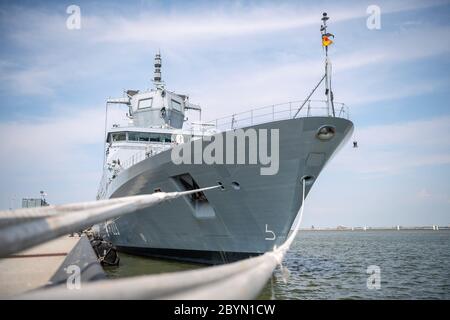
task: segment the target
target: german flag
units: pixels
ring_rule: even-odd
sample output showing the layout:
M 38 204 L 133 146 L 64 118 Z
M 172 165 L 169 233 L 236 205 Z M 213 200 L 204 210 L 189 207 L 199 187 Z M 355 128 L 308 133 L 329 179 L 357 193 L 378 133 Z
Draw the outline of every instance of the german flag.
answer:
M 325 48 L 326 47 L 333 43 L 333 42 L 330 38 L 331 35 L 327 34 L 323 34 L 325 35 L 322 35 L 322 44 Z

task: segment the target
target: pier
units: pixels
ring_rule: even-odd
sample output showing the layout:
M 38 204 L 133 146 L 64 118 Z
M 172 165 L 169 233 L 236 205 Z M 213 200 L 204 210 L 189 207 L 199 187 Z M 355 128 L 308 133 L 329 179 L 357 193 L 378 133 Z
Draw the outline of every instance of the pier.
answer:
M 181 272 L 135 277 L 125 279 L 107 280 L 87 237 L 67 237 L 67 233 L 77 232 L 93 225 L 140 209 L 196 192 L 221 187 L 213 186 L 205 188 L 182 192 L 163 193 L 159 192 L 153 194 L 110 199 L 85 203 L 24 209 L 0 212 L 0 241 L 3 245 L 0 251 L 0 265 L 2 289 L 1 298 L 28 299 L 253 299 L 259 294 L 277 266 L 279 266 L 297 233 L 303 211 L 302 205 L 296 227 L 282 246 L 259 256 L 228 264 Z M 305 182 L 303 182 L 303 200 L 305 193 Z
M 0 260 L 0 281 L 1 285 L 0 298 L 6 298 L 18 295 L 47 285 L 51 278 L 58 270 L 63 263 L 67 256 L 74 248 L 80 239 L 79 237 L 74 237 L 64 236 L 37 246 L 11 255 Z

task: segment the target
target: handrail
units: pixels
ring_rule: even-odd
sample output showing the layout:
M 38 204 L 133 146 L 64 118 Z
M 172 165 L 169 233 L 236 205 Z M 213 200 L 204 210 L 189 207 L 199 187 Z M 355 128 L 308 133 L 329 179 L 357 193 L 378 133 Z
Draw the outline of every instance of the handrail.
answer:
M 218 130 L 228 130 L 275 121 L 295 118 L 299 114 L 304 117 L 319 116 L 331 116 L 325 100 L 299 100 L 270 105 L 251 109 L 247 111 L 236 113 L 228 116 L 217 118 L 203 123 L 213 125 Z M 348 108 L 344 103 L 336 102 L 334 103 L 336 110 L 336 117 L 349 119 L 349 113 Z
M 274 107 L 283 106 L 291 104 L 293 105 L 296 104 L 300 104 L 305 102 L 322 103 L 326 104 L 326 100 L 321 100 L 312 99 L 308 100 L 296 100 L 285 102 L 267 105 L 265 106 L 253 108 L 252 109 L 233 114 L 238 115 L 248 113 L 248 112 L 260 110 L 269 108 Z M 219 120 L 231 117 L 229 116 L 223 116 L 225 117 L 216 118 L 210 121 L 204 122 L 207 123 L 212 122 L 216 120 Z M 333 102 L 336 104 L 341 105 L 345 105 L 344 103 L 338 102 Z
M 159 150 L 152 149 L 148 150 L 147 148 L 138 151 L 134 153 L 126 160 L 122 162 L 113 169 L 117 170 L 117 175 L 123 170 L 125 170 L 142 161 L 150 157 L 168 149 L 171 147 L 171 144 L 167 143 L 165 144 L 160 144 Z M 107 189 L 112 179 L 108 173 L 104 170 L 99 186 L 97 194 L 97 200 L 105 198 L 107 191 Z

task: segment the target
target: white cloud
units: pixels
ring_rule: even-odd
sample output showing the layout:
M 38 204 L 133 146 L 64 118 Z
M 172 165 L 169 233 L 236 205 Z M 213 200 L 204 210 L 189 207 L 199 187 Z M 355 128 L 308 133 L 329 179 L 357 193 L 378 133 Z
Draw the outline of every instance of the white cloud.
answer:
M 282 92 L 291 97 L 302 85 L 303 78 L 307 78 L 306 86 L 313 81 L 315 72 L 322 67 L 317 59 L 294 55 L 292 51 L 297 49 L 294 40 L 302 38 L 306 47 L 316 43 L 317 39 L 303 33 L 302 27 L 318 25 L 321 11 L 320 6 L 287 4 L 248 5 L 244 7 L 236 5 L 227 7 L 199 8 L 187 12 L 171 11 L 144 11 L 128 17 L 106 11 L 93 15 L 82 9 L 82 29 L 76 32 L 65 29 L 65 12 L 24 9 L 5 16 L 5 24 L 11 26 L 11 32 L 6 36 L 25 50 L 38 51 L 39 55 L 32 55 L 17 68 L 10 68 L 0 78 L 3 86 L 19 94 L 42 95 L 54 95 L 59 86 L 72 80 L 83 80 L 98 76 L 103 77 L 126 70 L 126 66 L 147 55 L 150 69 L 152 51 L 159 47 L 174 60 L 182 60 L 192 65 L 192 69 L 205 68 L 202 62 L 214 64 L 215 57 L 205 55 L 202 51 L 211 53 L 211 49 L 229 53 L 230 58 L 226 69 L 216 65 L 206 77 L 214 77 L 214 73 L 222 77 L 216 86 L 236 92 L 235 88 L 243 85 L 249 96 L 255 96 L 255 92 L 269 92 L 267 84 L 283 84 Z M 387 34 L 377 41 L 364 41 L 365 50 L 356 52 L 354 47 L 338 52 L 333 58 L 336 73 L 367 66 L 435 55 L 449 50 L 448 28 L 439 29 L 417 28 Z M 351 5 L 329 7 L 334 24 L 366 16 L 365 4 Z M 246 62 L 251 67 L 245 68 L 236 52 L 245 49 L 251 58 L 266 46 L 281 40 L 280 47 L 271 48 L 280 55 L 276 60 L 251 63 L 252 58 Z M 443 1 L 416 2 L 406 1 L 380 2 L 383 14 L 419 9 L 424 7 L 440 5 Z M 271 97 L 264 93 L 260 100 Z M 285 31 L 296 31 L 295 35 Z M 414 48 L 406 44 L 414 43 Z M 285 61 L 290 56 L 293 61 Z
M 51 95 L 54 93 L 53 86 L 57 83 L 51 73 L 50 70 L 42 68 L 31 68 L 33 69 L 22 70 L 5 74 L 5 73 L 0 76 L 1 81 L 5 83 L 9 83 L 10 86 L 14 88 L 15 93 L 21 95 Z
M 417 198 L 421 201 L 429 203 L 439 203 L 450 204 L 450 196 L 448 193 L 438 192 L 433 192 L 429 190 L 426 188 L 421 188 L 417 193 Z
M 104 120 L 103 110 L 99 109 L 78 111 L 68 109 L 66 114 L 60 114 L 55 116 L 36 118 L 25 121 L 4 122 L 0 124 L 0 135 L 4 137 L 11 137 L 11 139 L 6 139 L 2 140 L 0 149 L 3 156 L 8 154 L 12 155 L 20 153 L 28 158 L 34 154 L 44 154 L 51 158 L 54 156 L 63 156 L 69 150 L 77 146 L 98 143 L 103 131 L 103 126 Z M 12 160 L 14 163 L 17 159 Z M 29 153 L 25 155 L 22 153 Z
M 372 126 L 355 130 L 354 138 L 358 141 L 359 147 L 355 149 L 348 147 L 343 149 L 332 162 L 331 166 L 344 169 L 366 177 L 376 177 L 401 173 L 406 170 L 437 165 L 450 165 L 450 131 L 450 116 L 438 118 L 387 125 Z
M 425 188 L 422 188 L 417 194 L 417 196 L 421 199 L 429 199 L 431 197 L 431 193 Z
M 12 197 L 13 194 L 17 195 L 16 199 L 37 194 L 41 188 L 47 190 L 53 203 L 69 202 L 79 200 L 95 199 L 95 193 L 101 173 L 101 166 L 103 127 L 104 119 L 102 110 L 76 111 L 66 108 L 66 114 L 59 114 L 53 117 L 37 118 L 30 118 L 24 121 L 14 121 L 0 123 L 0 136 L 3 137 L 0 143 L 0 156 L 2 163 L 0 170 L 2 181 L 0 188 L 4 207 L 8 206 L 8 197 Z M 91 148 L 99 149 L 93 152 Z
M 450 139 L 448 138 L 450 134 L 450 116 L 442 117 L 424 120 L 411 121 L 403 123 L 399 123 L 387 125 L 381 125 L 364 128 L 358 131 L 358 136 L 366 144 L 377 147 L 401 146 L 403 147 L 418 147 L 438 149 L 444 150 L 450 146 Z
M 198 8 L 187 12 L 163 13 L 143 12 L 131 19 L 114 16 L 94 16 L 88 23 L 93 27 L 98 28 L 95 39 L 102 42 L 125 43 L 137 42 L 142 43 L 156 42 L 170 46 L 179 45 L 184 46 L 192 42 L 205 41 L 220 41 L 224 38 L 249 36 L 300 29 L 306 26 L 317 24 L 323 9 L 321 6 L 313 6 L 306 4 L 301 5 L 277 3 L 278 4 L 269 4 L 249 5 L 244 8 L 240 6 Z M 357 18 L 367 17 L 366 9 L 367 4 L 361 3 L 357 5 L 352 4 L 328 5 L 327 9 L 336 23 Z M 387 14 L 442 5 L 446 1 L 429 1 L 425 2 L 415 1 L 379 1 L 378 5 L 382 8 L 382 14 Z M 108 28 L 104 28 L 107 24 Z
M 149 12 L 126 17 L 108 12 L 91 15 L 82 9 L 82 29 L 78 32 L 65 29 L 65 13 L 43 12 L 24 9 L 21 14 L 3 15 L 5 25 L 12 27 L 4 39 L 16 46 L 18 57 L 2 57 L 0 64 L 1 94 L 48 95 L 56 99 L 66 99 L 58 90 L 61 86 L 70 91 L 66 83 L 86 83 L 93 86 L 115 77 L 114 88 L 99 85 L 100 91 L 88 92 L 81 90 L 80 94 L 107 96 L 123 86 L 136 84 L 136 78 L 151 77 L 153 51 L 161 47 L 165 64 L 169 60 L 176 65 L 163 65 L 163 77 L 169 76 L 167 70 L 172 68 L 172 79 L 182 90 L 191 94 L 191 100 L 205 106 L 205 119 L 237 112 L 246 108 L 304 98 L 323 71 L 322 57 L 312 58 L 309 49 L 317 45 L 317 34 L 308 34 L 319 21 L 321 9 L 317 6 L 271 4 L 240 9 L 223 8 L 183 12 Z M 34 188 L 44 181 L 57 181 L 59 199 L 70 201 L 70 197 L 94 195 L 101 168 L 104 111 L 102 107 L 82 106 L 77 110 L 60 105 L 52 116 L 0 124 L 0 135 L 7 138 L 0 143 L 2 163 L 1 173 L 5 181 L 1 190 L 7 190 L 23 174 Z M 415 83 L 399 84 L 389 78 L 402 71 L 392 66 L 445 53 L 449 50 L 448 26 L 437 31 L 433 26 L 406 24 L 397 32 L 383 31 L 378 40 L 366 41 L 363 49 L 356 51 L 357 45 L 333 52 L 333 63 L 337 77 L 346 80 L 336 84 L 337 97 L 351 105 L 398 98 L 441 90 L 446 84 L 415 78 Z M 450 163 L 448 135 L 450 118 L 357 129 L 358 149 L 345 148 L 330 164 L 366 176 L 397 174 L 407 169 Z M 329 12 L 338 27 L 348 21 L 366 16 L 364 3 L 351 7 L 338 4 Z M 381 3 L 382 14 L 416 9 L 441 3 L 396 1 Z M 391 68 L 390 72 L 376 72 L 381 66 Z M 15 184 L 16 191 L 26 187 Z M 355 44 L 359 40 L 352 35 Z

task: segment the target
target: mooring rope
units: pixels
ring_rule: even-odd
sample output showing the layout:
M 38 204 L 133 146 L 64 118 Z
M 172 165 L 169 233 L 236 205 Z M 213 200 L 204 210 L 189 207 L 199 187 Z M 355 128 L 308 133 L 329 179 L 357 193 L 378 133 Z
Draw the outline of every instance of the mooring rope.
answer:
M 281 265 L 284 256 L 298 233 L 303 216 L 306 191 L 306 180 L 302 179 L 302 203 L 291 233 L 281 246 L 260 256 L 254 257 L 223 265 L 166 274 L 139 276 L 119 279 L 98 281 L 90 283 L 83 283 L 82 290 L 68 290 L 65 285 L 34 291 L 15 298 L 26 299 L 251 299 L 256 298 L 272 275 L 277 266 Z
M 154 206 L 162 202 L 169 201 L 183 196 L 214 189 L 220 188 L 219 185 L 180 192 L 163 192 L 88 202 L 56 206 L 51 206 L 35 208 L 20 209 L 12 211 L 0 211 L 0 257 L 4 257 L 11 254 L 48 241 L 72 232 L 76 232 L 111 219 L 146 208 Z
M 274 249 L 274 252 L 283 252 L 283 255 L 290 247 L 290 246 L 298 233 L 300 226 L 302 221 L 304 208 L 306 189 L 306 179 L 302 178 L 302 203 L 298 215 L 297 213 L 296 221 L 293 227 L 293 229 L 291 233 L 283 244 L 279 247 Z

